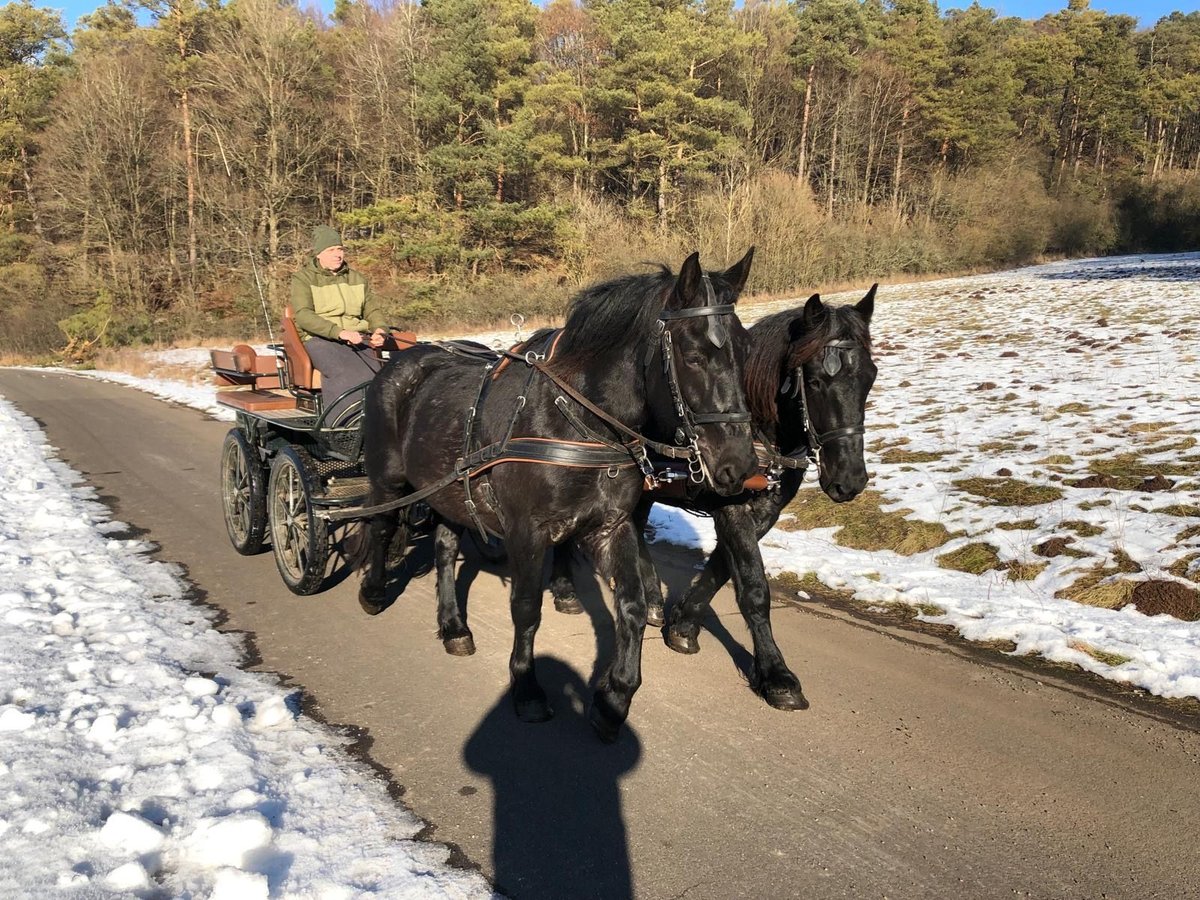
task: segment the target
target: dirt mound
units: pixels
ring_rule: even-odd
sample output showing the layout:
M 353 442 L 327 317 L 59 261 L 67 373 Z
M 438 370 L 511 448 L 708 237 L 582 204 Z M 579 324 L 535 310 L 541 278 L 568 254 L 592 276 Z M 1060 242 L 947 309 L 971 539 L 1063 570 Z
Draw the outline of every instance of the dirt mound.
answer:
M 1166 614 L 1185 621 L 1200 621 L 1200 592 L 1177 582 L 1156 580 L 1137 583 L 1128 602 L 1145 615 Z
M 1142 478 L 1140 481 L 1129 477 L 1120 477 L 1108 474 L 1094 474 L 1078 479 L 1068 480 L 1063 483 L 1071 487 L 1082 488 L 1100 488 L 1144 492 L 1152 492 L 1169 491 L 1174 488 L 1175 482 L 1160 475 Z
M 1069 555 L 1067 549 L 1069 544 L 1073 543 L 1073 539 L 1069 537 L 1053 537 L 1033 547 L 1033 552 L 1039 556 L 1046 558 L 1051 558 L 1060 556 Z
M 1145 479 L 1137 490 L 1147 492 L 1170 491 L 1174 486 L 1175 482 L 1160 475 L 1156 475 Z
M 1100 474 L 1095 474 L 1079 479 L 1069 480 L 1065 482 L 1068 486 L 1080 488 L 1116 488 L 1116 480 L 1113 476 Z

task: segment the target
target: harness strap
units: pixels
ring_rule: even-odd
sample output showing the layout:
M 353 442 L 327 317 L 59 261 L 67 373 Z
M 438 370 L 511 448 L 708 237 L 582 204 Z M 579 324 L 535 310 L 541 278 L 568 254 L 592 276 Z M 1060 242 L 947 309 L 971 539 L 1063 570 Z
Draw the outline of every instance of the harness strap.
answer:
M 571 468 L 604 469 L 615 475 L 617 470 L 632 468 L 637 465 L 626 449 L 614 450 L 608 447 L 580 442 L 567 442 L 551 439 L 521 437 L 511 439 L 505 448 L 498 443 L 483 447 L 461 461 L 467 467 L 465 471 L 452 472 L 426 487 L 397 499 L 368 507 L 319 510 L 318 515 L 330 521 L 366 517 L 406 507 L 425 499 L 467 477 L 475 477 L 500 464 L 514 462 L 545 464 Z

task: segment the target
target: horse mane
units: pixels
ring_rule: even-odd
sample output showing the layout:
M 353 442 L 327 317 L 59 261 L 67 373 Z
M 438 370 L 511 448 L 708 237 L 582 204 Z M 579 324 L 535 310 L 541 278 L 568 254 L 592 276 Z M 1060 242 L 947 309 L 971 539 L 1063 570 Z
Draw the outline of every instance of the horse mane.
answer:
M 650 272 L 620 276 L 583 289 L 570 302 L 563 331 L 556 350 L 553 366 L 561 374 L 577 373 L 590 363 L 610 356 L 615 349 L 640 343 L 652 336 L 656 322 L 675 279 L 674 273 L 664 265 L 658 265 Z
M 793 322 L 803 322 L 804 306 L 779 312 L 761 320 L 749 329 L 750 341 L 743 379 L 748 404 L 755 421 L 765 424 L 776 424 L 778 420 L 777 399 L 782 382 L 791 372 L 814 356 L 824 345 L 833 340 L 852 340 L 862 344 L 869 353 L 871 345 L 868 325 L 852 306 L 824 305 L 824 313 L 814 327 L 794 343 L 792 338 Z

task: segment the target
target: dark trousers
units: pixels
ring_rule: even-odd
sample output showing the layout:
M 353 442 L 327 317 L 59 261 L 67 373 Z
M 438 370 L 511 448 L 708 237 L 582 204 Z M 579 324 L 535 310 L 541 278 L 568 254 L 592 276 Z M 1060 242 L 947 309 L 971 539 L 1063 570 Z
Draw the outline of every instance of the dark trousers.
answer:
M 376 356 L 375 350 L 365 345 L 350 345 L 342 342 L 315 336 L 306 342 L 305 346 L 315 367 L 320 371 L 322 378 L 322 404 L 326 411 L 324 423 L 329 426 L 333 426 L 350 405 L 362 400 L 364 391 L 358 391 L 350 394 L 330 411 L 328 404 L 332 404 L 345 392 L 371 380 L 382 367 L 383 361 Z

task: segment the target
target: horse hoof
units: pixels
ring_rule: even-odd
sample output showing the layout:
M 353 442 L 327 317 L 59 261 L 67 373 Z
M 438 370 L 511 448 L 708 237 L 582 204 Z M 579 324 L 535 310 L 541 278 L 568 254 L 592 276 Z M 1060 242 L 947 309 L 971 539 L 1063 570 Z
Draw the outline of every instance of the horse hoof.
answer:
M 576 596 L 570 596 L 566 597 L 554 597 L 554 606 L 557 612 L 569 615 L 577 615 L 586 612 L 583 606 Z
M 665 610 L 663 605 L 659 603 L 650 603 L 647 607 L 647 614 L 646 621 L 648 626 L 659 628 L 665 626 Z
M 784 711 L 795 711 L 808 709 L 810 705 L 798 685 L 793 687 L 780 687 L 762 691 L 760 696 L 773 708 Z
M 665 632 L 665 640 L 668 647 L 679 653 L 687 655 L 692 655 L 700 652 L 700 647 L 695 636 L 684 634 L 668 627 Z
M 463 657 L 472 655 L 477 651 L 473 640 L 473 636 L 468 634 L 463 636 L 447 639 L 443 639 L 443 644 L 446 652 L 450 655 Z
M 600 740 L 608 745 L 615 742 L 619 736 L 622 722 L 613 722 L 594 702 L 588 709 L 588 719 Z
M 545 699 L 534 699 L 530 700 L 515 700 L 514 705 L 517 717 L 523 722 L 534 724 L 547 721 L 553 717 L 553 711 Z
M 382 591 L 377 592 L 360 589 L 358 596 L 358 601 L 363 611 L 369 615 L 374 616 L 378 615 L 391 606 L 393 602 L 388 600 L 385 593 Z

